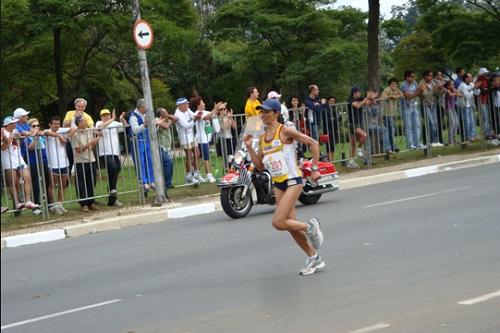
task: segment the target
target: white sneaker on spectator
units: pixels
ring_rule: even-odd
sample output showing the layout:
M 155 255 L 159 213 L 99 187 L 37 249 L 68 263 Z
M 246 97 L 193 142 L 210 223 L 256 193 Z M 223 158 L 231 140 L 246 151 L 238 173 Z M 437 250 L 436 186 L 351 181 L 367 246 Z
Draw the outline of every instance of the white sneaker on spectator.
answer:
M 435 143 L 431 143 L 431 147 L 435 148 L 436 147 L 443 147 L 444 145 L 439 142 L 433 142 Z
M 123 203 L 119 202 L 121 201 L 116 200 L 113 205 L 113 206 L 118 207 L 122 207 L 123 205 Z
M 9 210 L 9 208 L 7 207 L 1 206 L 1 213 L 3 213 Z
M 427 148 L 427 146 L 422 144 L 418 144 L 417 149 L 422 149 L 420 150 L 425 149 Z
M 357 150 L 357 154 L 358 158 L 362 158 L 364 157 L 364 153 L 362 148 L 358 148 Z
M 55 213 L 59 215 L 63 215 L 64 213 L 57 204 L 53 204 L 49 209 L 49 211 Z
M 415 146 L 410 146 L 409 149 L 411 151 L 413 151 L 417 149 L 417 147 Z
M 351 168 L 354 169 L 359 168 L 359 165 L 355 162 L 352 160 L 350 160 L 346 165 L 347 168 Z
M 200 175 L 199 171 L 195 171 L 194 174 L 194 179 L 195 179 L 199 182 L 206 182 L 206 180 Z
M 490 139 L 492 140 L 488 140 L 488 144 L 496 146 L 500 145 L 500 141 L 497 139 Z
M 38 215 L 42 214 L 42 210 L 40 208 L 36 208 L 32 210 L 32 214 L 37 216 Z
M 150 188 L 149 184 L 145 183 L 144 185 L 143 183 L 143 188 L 145 192 L 150 191 L 151 188 Z
M 216 181 L 216 180 L 210 172 L 209 174 L 208 172 L 207 177 L 208 182 L 213 183 L 217 182 Z
M 67 211 L 62 204 L 62 203 L 59 202 L 58 205 L 59 210 L 60 210 L 64 213 L 68 213 L 68 209 Z
M 192 183 L 193 179 L 191 173 L 187 173 L 189 174 L 186 174 L 185 179 L 185 183 L 188 184 Z

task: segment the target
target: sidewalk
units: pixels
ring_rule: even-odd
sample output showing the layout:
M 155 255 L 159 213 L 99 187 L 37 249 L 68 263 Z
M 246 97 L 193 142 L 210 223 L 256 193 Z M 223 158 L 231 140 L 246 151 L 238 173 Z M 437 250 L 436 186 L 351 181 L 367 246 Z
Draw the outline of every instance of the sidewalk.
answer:
M 12 247 L 84 235 L 103 231 L 120 229 L 129 226 L 162 222 L 166 220 L 195 215 L 210 213 L 221 209 L 218 193 L 194 198 L 186 198 L 160 207 L 140 206 L 106 212 L 102 212 L 91 215 L 85 215 L 85 218 L 69 221 L 50 223 L 43 223 L 17 230 L 2 232 L 1 248 Z M 385 167 L 361 170 L 347 174 L 340 174 L 340 190 L 352 188 L 401 179 L 416 177 L 428 174 L 455 170 L 470 167 L 495 163 L 500 163 L 500 149 L 463 155 L 453 155 L 421 160 Z

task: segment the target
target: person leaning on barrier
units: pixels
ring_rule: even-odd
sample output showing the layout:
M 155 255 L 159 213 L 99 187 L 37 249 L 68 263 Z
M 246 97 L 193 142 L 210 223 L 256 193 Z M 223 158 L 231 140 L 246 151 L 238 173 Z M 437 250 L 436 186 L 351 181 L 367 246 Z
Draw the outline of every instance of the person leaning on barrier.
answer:
M 68 128 L 68 127 L 72 128 L 76 128 L 75 119 L 76 116 L 82 116 L 86 119 L 87 127 L 91 129 L 94 125 L 94 122 L 92 118 L 89 114 L 85 112 L 87 105 L 87 101 L 83 98 L 76 98 L 74 102 L 75 109 L 67 112 L 63 121 L 63 127 Z M 71 143 L 68 139 L 66 146 L 67 154 L 69 165 L 69 171 L 71 175 L 73 165 L 73 150 L 71 146 Z
M 201 181 L 198 167 L 198 154 L 196 153 L 197 145 L 194 134 L 195 116 L 193 111 L 189 107 L 189 101 L 184 97 L 177 99 L 176 104 L 177 108 L 175 112 L 175 117 L 177 118 L 176 127 L 180 144 L 186 156 L 185 163 L 185 184 L 198 183 Z
M 473 83 L 473 77 L 471 73 L 466 73 L 463 78 L 463 82 L 459 85 L 458 89 L 461 93 L 463 97 L 459 98 L 459 102 L 461 111 L 461 121 L 463 122 L 464 132 L 463 130 L 464 141 L 467 145 L 471 141 L 476 141 L 480 139 L 477 135 L 476 124 L 474 113 L 475 102 L 474 104 L 474 95 L 478 96 L 480 92 L 478 88 L 480 82 Z
M 209 144 L 212 139 L 212 135 L 220 130 L 218 127 L 218 122 L 212 122 L 213 118 L 217 115 L 218 109 L 222 103 L 218 102 L 211 111 L 205 110 L 205 104 L 201 96 L 196 96 L 191 99 L 191 105 L 196 110 L 194 114 L 196 134 L 196 140 L 198 144 L 198 148 L 202 155 L 197 158 L 202 157 L 204 164 L 207 179 L 206 180 L 211 183 L 215 183 L 217 181 L 211 173 Z M 205 181 L 200 175 L 199 177 L 201 182 Z
M 366 97 L 363 97 L 360 88 L 355 86 L 351 88 L 351 93 L 348 99 L 348 114 L 351 146 L 350 153 L 350 159 L 346 166 L 349 168 L 359 168 L 358 164 L 354 162 L 354 160 L 356 149 L 356 142 L 357 144 L 357 157 L 362 158 L 365 156 L 363 147 L 367 137 L 367 134 L 363 127 L 363 107 L 367 104 L 369 100 L 372 100 L 378 96 L 375 92 L 368 91 Z
M 456 99 L 462 97 L 462 94 L 455 87 L 453 81 L 446 81 L 444 87 L 447 91 L 445 97 L 445 112 L 447 115 L 448 123 L 448 145 L 456 144 L 456 138 L 455 138 L 458 133 L 460 126 L 459 117 L 456 108 Z
M 20 137 L 20 135 L 16 130 L 16 124 L 19 120 L 10 116 L 4 117 L 3 126 L 1 129 L 1 155 L 2 169 L 4 173 L 6 184 L 9 189 L 14 202 L 14 209 L 18 211 L 24 208 L 32 209 L 40 207 L 31 201 L 31 178 L 29 170 L 20 152 L 16 139 Z M 20 201 L 19 191 L 21 178 L 25 181 L 23 185 L 24 189 L 24 203 Z
M 137 176 L 143 187 L 144 191 L 154 190 L 155 189 L 152 157 L 150 149 L 150 142 L 148 126 L 146 119 L 146 105 L 144 99 L 139 99 L 136 104 L 136 109 L 129 115 L 128 122 L 130 125 L 129 132 L 129 151 L 132 155 L 133 160 L 135 164 Z M 133 143 L 135 138 L 137 141 L 137 146 Z
M 35 135 L 35 133 L 32 129 L 28 122 L 30 112 L 22 108 L 17 108 L 13 114 L 14 118 L 18 119 L 16 126 L 16 130 L 22 137 L 18 139 L 19 141 L 21 154 L 24 161 L 28 163 L 28 168 L 30 171 L 31 179 L 36 181 L 32 184 L 33 196 L 34 194 L 33 200 L 36 204 L 40 204 L 38 180 L 37 172 L 37 166 L 36 162 L 32 164 L 32 160 L 29 156 L 28 147 L 28 142 L 31 137 Z M 41 208 L 37 207 L 32 209 L 33 215 L 39 215 L 42 213 Z
M 329 161 L 334 161 L 335 146 L 338 136 L 338 122 L 340 118 L 336 110 L 337 98 L 334 96 L 329 96 L 325 101 L 324 105 L 323 103 L 322 115 L 323 135 L 327 135 L 328 139 L 327 145 L 328 157 Z
M 493 129 L 491 125 L 490 118 L 489 97 L 490 83 L 488 77 L 489 71 L 485 68 L 480 68 L 478 74 L 476 81 L 480 93 L 478 97 L 478 106 L 480 113 L 482 117 L 482 125 L 483 133 L 488 142 L 493 145 L 497 145 L 496 134 Z
M 437 102 L 436 97 L 438 93 L 443 87 L 439 85 L 433 80 L 433 71 L 427 70 L 423 72 L 421 81 L 419 82 L 418 89 L 420 92 L 421 104 L 422 102 L 425 117 L 427 121 L 427 125 L 429 129 L 430 137 L 431 147 L 440 147 L 445 146 L 439 141 L 438 132 L 438 125 Z
M 447 88 L 444 88 L 445 82 L 442 71 L 438 70 L 434 72 L 434 80 L 437 86 L 436 95 L 437 123 L 438 133 L 438 141 L 444 144 L 443 135 L 443 129 L 444 131 L 443 121 L 445 109 L 445 96 L 447 92 Z
M 74 149 L 74 159 L 76 174 L 77 191 L 79 199 L 79 203 L 81 207 L 81 211 L 86 212 L 90 210 L 96 210 L 94 196 L 94 186 L 96 177 L 95 156 L 94 158 L 93 147 L 98 143 L 102 136 L 102 135 L 98 130 L 96 138 L 94 135 L 94 131 L 87 130 L 87 124 L 86 119 L 82 116 L 75 116 L 75 124 L 78 130 L 71 138 L 71 143 Z
M 319 97 L 319 93 L 320 91 L 318 85 L 313 84 L 308 87 L 308 95 L 306 96 L 304 101 L 306 109 L 306 120 L 307 126 L 310 130 L 311 136 L 313 139 L 318 140 L 318 128 L 320 125 L 321 112 L 322 106 Z
M 418 100 L 417 98 L 420 94 L 415 81 L 415 72 L 411 70 L 404 71 L 404 80 L 401 85 L 400 88 L 403 94 L 403 97 L 401 101 L 401 108 L 407 147 L 410 150 L 423 149 L 427 148 L 420 142 L 421 134 L 421 120 L 418 108 Z
M 76 132 L 76 128 L 61 128 L 61 122 L 59 117 L 54 116 L 49 119 L 49 129 L 45 130 L 44 134 L 46 137 L 48 157 L 48 162 L 50 170 L 50 181 L 48 193 L 49 201 L 53 201 L 53 205 L 49 205 L 49 210 L 54 213 L 61 215 L 68 212 L 64 207 L 62 203 L 64 200 L 64 192 L 69 184 L 69 160 L 67 154 L 67 142 L 72 135 Z M 57 201 L 55 198 L 55 192 L 56 186 L 59 190 L 57 196 Z
M 237 128 L 237 123 L 233 116 L 233 110 L 228 108 L 227 103 L 224 102 L 218 106 L 218 113 L 219 123 L 221 128 L 220 135 L 220 140 L 217 145 L 218 154 L 225 158 L 229 155 L 234 155 L 236 148 L 237 143 L 236 138 L 233 133 Z
M 383 90 L 381 97 L 382 100 L 381 105 L 384 123 L 385 127 L 387 128 L 391 149 L 394 152 L 398 152 L 399 148 L 395 145 L 394 141 L 395 129 L 395 120 L 398 109 L 398 105 L 403 97 L 403 93 L 401 91 L 398 86 L 398 80 L 394 77 L 389 79 L 388 83 L 388 87 Z
M 500 74 L 496 74 L 492 80 L 492 87 L 490 93 L 491 98 L 492 118 L 492 123 L 493 127 L 497 134 L 497 139 L 500 139 Z
M 165 108 L 159 107 L 156 111 L 156 116 L 155 123 L 157 127 L 157 134 L 163 168 L 164 175 L 165 181 L 165 196 L 169 199 L 167 192 L 167 189 L 173 186 L 172 182 L 173 176 L 173 161 L 171 151 L 173 139 L 172 138 L 172 124 L 176 122 L 177 118 L 174 116 L 169 114 Z
M 35 204 L 41 204 L 40 196 L 41 192 L 40 184 L 45 187 L 46 191 L 49 192 L 50 182 L 50 169 L 48 163 L 46 144 L 46 141 L 44 136 L 44 132 L 41 128 L 39 120 L 36 118 L 30 118 L 28 122 L 31 129 L 32 135 L 28 136 L 27 138 L 28 158 L 30 167 L 34 200 Z M 49 205 L 53 203 L 53 197 L 48 196 L 48 203 Z M 42 213 L 39 208 L 32 212 L 37 215 Z
M 124 206 L 117 198 L 118 194 L 117 187 L 118 176 L 121 171 L 121 162 L 120 158 L 121 154 L 119 140 L 119 133 L 124 132 L 124 124 L 126 124 L 125 119 L 124 121 L 125 112 L 122 112 L 120 116 L 120 122 L 116 121 L 116 113 L 114 108 L 112 114 L 109 109 L 101 109 L 100 114 L 101 120 L 97 121 L 95 126 L 102 135 L 99 140 L 98 149 L 99 157 L 102 159 L 107 171 L 109 192 L 108 202 L 108 206 Z

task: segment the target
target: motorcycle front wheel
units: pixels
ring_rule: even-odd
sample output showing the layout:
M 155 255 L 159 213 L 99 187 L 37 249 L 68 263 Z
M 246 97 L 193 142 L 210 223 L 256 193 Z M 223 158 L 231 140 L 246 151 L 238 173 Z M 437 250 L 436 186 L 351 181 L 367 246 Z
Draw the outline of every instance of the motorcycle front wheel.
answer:
M 303 204 L 305 205 L 309 205 L 317 203 L 320 199 L 321 198 L 321 194 L 310 195 L 306 195 L 303 193 L 302 192 L 298 200 Z
M 227 188 L 222 188 L 220 196 L 221 204 L 224 211 L 227 215 L 233 218 L 241 218 L 246 216 L 250 211 L 252 207 L 252 201 L 250 197 L 250 191 L 247 191 L 245 197 L 241 197 L 243 191 L 243 187 L 229 187 Z

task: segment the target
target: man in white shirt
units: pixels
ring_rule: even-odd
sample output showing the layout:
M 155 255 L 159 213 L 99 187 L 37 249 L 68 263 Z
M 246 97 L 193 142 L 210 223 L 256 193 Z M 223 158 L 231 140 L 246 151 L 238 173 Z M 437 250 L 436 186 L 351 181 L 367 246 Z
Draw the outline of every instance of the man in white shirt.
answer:
M 76 128 L 61 128 L 61 122 L 58 116 L 53 116 L 49 122 L 49 128 L 44 133 L 47 137 L 47 151 L 48 163 L 51 170 L 50 182 L 48 192 L 49 199 L 54 197 L 56 187 L 59 188 L 57 200 L 54 200 L 54 204 L 50 207 L 50 211 L 58 214 L 62 214 L 68 211 L 63 207 L 62 202 L 64 199 L 64 192 L 69 183 L 68 178 L 70 170 L 69 169 L 69 162 L 67 154 L 66 145 L 68 141 L 68 136 L 72 135 L 76 130 Z
M 176 104 L 177 108 L 174 115 L 177 119 L 176 126 L 180 143 L 186 154 L 185 166 L 186 170 L 185 183 L 198 183 L 200 180 L 199 172 L 195 173 L 198 169 L 198 158 L 196 152 L 196 141 L 194 137 L 194 130 L 195 120 L 201 119 L 201 113 L 196 118 L 194 113 L 189 108 L 189 101 L 184 97 L 177 99 Z
M 217 118 L 213 118 L 217 115 L 219 106 L 223 105 L 222 101 L 216 104 L 211 112 L 205 110 L 205 104 L 201 96 L 197 96 L 191 99 L 191 106 L 196 110 L 194 114 L 195 116 L 196 139 L 201 156 L 204 162 L 204 165 L 208 182 L 215 184 L 216 180 L 211 172 L 209 144 L 212 138 L 213 132 L 217 133 L 220 129 L 219 123 Z M 195 178 L 198 178 L 202 183 L 204 180 L 195 169 Z
M 149 133 L 145 119 L 146 108 L 144 99 L 139 99 L 136 105 L 136 109 L 130 114 L 129 121 L 131 129 L 131 138 L 130 153 L 132 154 L 139 180 L 143 185 L 144 191 L 154 190 L 155 189 L 153 168 L 151 150 L 150 152 L 150 144 Z M 137 145 L 133 144 L 136 139 Z
M 461 120 L 464 125 L 464 140 L 467 142 L 472 141 L 477 139 L 476 123 L 474 113 L 474 95 L 478 96 L 480 92 L 478 88 L 479 83 L 478 81 L 475 85 L 472 81 L 473 77 L 471 73 L 464 74 L 463 82 L 459 84 L 458 90 L 462 93 L 463 97 L 459 98 L 462 100 L 462 106 Z
M 279 94 L 275 91 L 270 91 L 267 96 L 268 99 L 275 99 L 279 101 L 281 105 L 281 113 L 280 111 L 281 117 L 280 122 L 285 123 L 289 120 L 289 116 L 288 109 L 280 100 L 281 96 L 281 94 Z
M 116 117 L 115 109 L 111 114 L 110 109 L 101 109 L 100 114 L 101 120 L 96 122 L 96 127 L 102 132 L 102 136 L 99 140 L 98 147 L 99 155 L 104 161 L 107 170 L 109 191 L 108 206 L 124 206 L 121 202 L 117 200 L 117 186 L 118 176 L 121 170 L 121 163 L 120 156 L 119 133 L 124 132 L 123 127 L 125 112 L 121 112 L 120 119 L 121 122 L 115 121 Z

